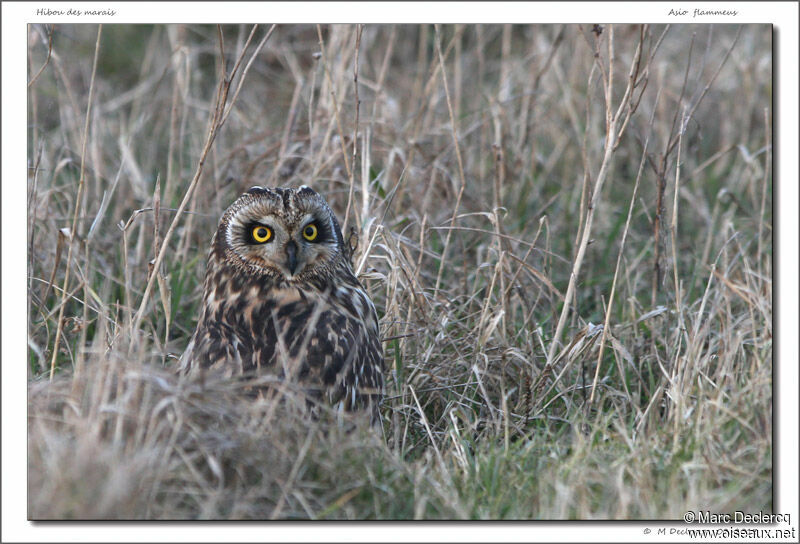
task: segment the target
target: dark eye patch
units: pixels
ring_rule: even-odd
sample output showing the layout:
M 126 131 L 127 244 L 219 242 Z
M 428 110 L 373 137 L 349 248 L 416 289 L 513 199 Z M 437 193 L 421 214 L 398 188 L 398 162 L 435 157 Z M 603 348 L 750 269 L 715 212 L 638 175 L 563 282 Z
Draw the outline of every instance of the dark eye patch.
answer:
M 312 243 L 328 242 L 334 239 L 333 233 L 332 233 L 329 222 L 316 217 L 314 217 L 310 222 L 306 224 L 301 231 L 303 234 L 309 225 L 314 225 L 317 230 L 317 234 Z
M 244 232 L 244 238 L 246 243 L 253 245 L 260 245 L 271 242 L 274 237 L 274 230 L 270 226 L 263 224 L 254 222 L 246 225 Z

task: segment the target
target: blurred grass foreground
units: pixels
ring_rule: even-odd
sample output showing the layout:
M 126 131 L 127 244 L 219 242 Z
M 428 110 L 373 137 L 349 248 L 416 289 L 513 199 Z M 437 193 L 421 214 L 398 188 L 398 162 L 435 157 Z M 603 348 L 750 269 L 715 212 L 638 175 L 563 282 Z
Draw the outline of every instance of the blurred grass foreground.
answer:
M 191 25 L 30 25 L 29 37 L 27 226 L 28 512 L 32 519 L 676 519 L 688 510 L 772 511 L 772 30 L 770 26 L 380 25 L 195 26 Z M 384 436 L 306 421 L 243 395 L 239 383 L 220 380 L 194 384 L 175 375 L 176 363 L 195 325 L 208 244 L 221 212 L 239 194 L 253 185 L 312 186 L 327 197 L 347 232 L 355 232 L 354 267 L 379 309 L 388 383 L 382 413 Z

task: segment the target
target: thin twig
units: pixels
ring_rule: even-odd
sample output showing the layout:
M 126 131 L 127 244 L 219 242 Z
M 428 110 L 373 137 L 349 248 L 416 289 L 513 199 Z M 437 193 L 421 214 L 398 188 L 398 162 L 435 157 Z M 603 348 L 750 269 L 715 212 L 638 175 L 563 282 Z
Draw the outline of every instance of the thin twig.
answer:
M 356 25 L 356 33 L 354 49 L 354 62 L 353 75 L 355 99 L 355 121 L 353 130 L 352 155 L 352 163 L 353 167 L 349 170 L 349 190 L 344 219 L 342 226 L 343 231 L 347 233 L 350 211 L 354 194 L 355 172 L 355 168 L 357 153 L 358 131 L 360 103 L 359 97 L 358 86 L 359 52 L 362 33 L 364 24 L 363 25 Z M 362 216 L 361 221 L 365 220 Z
M 345 136 L 340 117 L 339 105 L 329 68 L 323 39 L 322 36 L 321 26 L 317 24 L 318 41 L 320 48 L 325 74 L 327 78 L 333 102 L 336 123 L 339 131 L 341 150 L 348 177 L 352 176 L 351 167 L 345 145 Z
M 218 87 L 204 147 L 193 178 L 188 187 L 173 219 L 165 235 L 154 264 L 156 270 L 160 267 L 167 250 L 170 239 L 200 179 L 207 156 L 216 137 L 226 118 L 223 114 L 231 83 L 236 74 L 232 72 L 229 77 L 224 70 L 224 57 L 223 58 L 223 71 Z M 149 278 L 132 326 L 132 331 L 138 331 L 145 309 L 157 275 L 153 274 Z M 219 30 L 220 54 L 224 55 L 224 49 L 221 30 Z M 237 70 L 245 53 L 243 48 L 233 70 Z M 258 49 L 253 54 L 257 55 Z
M 271 36 L 277 25 L 273 24 L 257 46 L 254 52 L 251 56 L 243 71 L 235 92 L 231 100 L 230 105 L 224 115 L 220 124 L 224 124 L 231 112 L 240 92 L 243 87 L 244 81 L 251 66 L 266 43 Z M 257 25 L 254 25 L 253 29 L 244 46 L 239 59 L 240 61 L 249 44 L 256 29 Z M 238 61 L 232 72 L 232 78 L 238 68 L 239 63 Z
M 565 301 L 548 351 L 547 362 L 548 367 L 553 364 L 570 308 L 570 301 L 572 300 L 585 253 L 589 243 L 592 225 L 596 209 L 607 174 L 613 152 L 616 146 L 618 135 L 617 128 L 621 120 L 621 116 L 632 95 L 634 81 L 629 79 L 625 92 L 615 114 L 611 102 L 612 96 L 611 89 L 607 88 L 606 94 L 608 98 L 606 102 L 606 127 L 605 150 L 600 169 L 597 175 L 589 203 L 582 238 L 573 265 L 565 297 Z M 609 43 L 609 63 L 613 63 L 614 59 L 613 39 L 614 35 L 614 25 L 609 25 L 608 29 Z M 632 66 L 636 65 L 642 52 L 642 45 L 640 41 L 632 62 Z M 613 80 L 613 71 L 609 70 L 609 85 Z
M 647 154 L 647 149 L 657 108 L 654 106 L 649 123 L 649 130 L 644 143 L 639 167 L 631 197 L 626 221 L 621 240 L 613 279 L 606 310 L 602 335 L 599 347 L 595 372 L 591 388 L 591 393 L 588 402 L 591 405 L 594 401 L 605 345 L 609 331 L 611 316 L 622 259 L 632 216 L 633 209 Z
M 438 293 L 451 238 L 452 229 L 458 212 L 465 187 L 465 177 L 455 121 L 455 117 L 451 101 L 447 80 L 447 78 L 441 46 L 440 31 L 439 24 L 435 25 L 436 44 L 439 61 L 451 125 L 451 132 L 457 160 L 459 172 L 460 187 L 450 224 L 451 229 L 448 231 L 443 249 L 435 286 L 434 291 L 434 298 Z
M 50 25 L 50 29 L 48 33 L 48 50 L 46 60 L 40 68 L 35 75 L 30 81 L 27 86 L 29 88 L 34 84 L 44 70 L 48 65 L 50 61 L 52 53 L 52 49 L 54 29 L 53 26 L 55 25 Z
M 88 140 L 89 123 L 94 94 L 94 87 L 102 30 L 102 23 L 98 28 L 89 89 L 83 136 L 79 183 L 75 203 L 72 225 L 68 242 L 68 250 L 65 274 L 62 290 L 62 298 L 58 316 L 57 327 L 51 362 L 49 379 L 53 380 L 56 361 L 59 350 L 59 345 L 63 328 L 63 318 L 65 306 L 65 296 L 68 289 L 74 243 L 78 240 L 77 233 L 78 218 L 85 182 L 86 148 Z

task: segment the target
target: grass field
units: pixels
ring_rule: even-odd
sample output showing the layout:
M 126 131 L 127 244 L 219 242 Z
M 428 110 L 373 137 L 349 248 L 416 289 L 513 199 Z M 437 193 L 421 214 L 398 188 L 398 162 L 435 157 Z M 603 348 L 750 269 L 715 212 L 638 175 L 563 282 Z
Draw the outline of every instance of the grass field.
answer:
M 688 510 L 767 512 L 773 509 L 772 372 L 772 31 L 770 26 L 399 25 L 329 26 L 31 25 L 28 32 L 28 361 L 28 377 L 28 515 L 34 519 L 679 519 Z M 208 245 L 222 210 L 250 185 L 311 185 L 329 200 L 345 230 L 358 236 L 354 263 L 379 312 L 388 383 L 382 411 L 384 436 L 308 423 L 242 396 L 240 384 L 222 381 L 191 383 L 175 376 L 176 362 L 195 326 Z

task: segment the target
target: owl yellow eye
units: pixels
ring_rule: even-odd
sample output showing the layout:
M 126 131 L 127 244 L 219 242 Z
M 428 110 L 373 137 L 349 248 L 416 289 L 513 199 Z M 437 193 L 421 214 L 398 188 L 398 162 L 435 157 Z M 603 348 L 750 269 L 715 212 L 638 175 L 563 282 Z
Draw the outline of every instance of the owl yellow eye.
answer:
M 272 235 L 272 231 L 270 228 L 262 226 L 256 226 L 252 229 L 251 233 L 253 240 L 258 243 L 266 243 L 271 239 Z
M 303 230 L 303 237 L 309 241 L 313 241 L 317 238 L 318 234 L 318 230 L 316 226 L 312 223 L 306 226 Z

